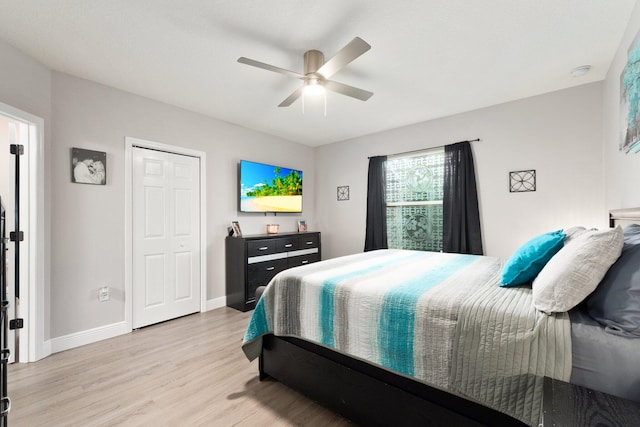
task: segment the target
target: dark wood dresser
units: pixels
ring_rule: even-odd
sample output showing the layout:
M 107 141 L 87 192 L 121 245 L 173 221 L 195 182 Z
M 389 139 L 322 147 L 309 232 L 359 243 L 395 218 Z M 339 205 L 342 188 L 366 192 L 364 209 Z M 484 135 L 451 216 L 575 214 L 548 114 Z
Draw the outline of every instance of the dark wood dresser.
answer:
M 236 237 L 228 236 L 225 243 L 226 267 L 226 294 L 227 306 L 243 311 L 248 311 L 255 307 L 255 292 L 257 287 L 267 285 L 276 274 L 285 269 L 319 261 L 321 257 L 321 239 L 320 232 L 306 232 L 302 233 L 285 233 Z

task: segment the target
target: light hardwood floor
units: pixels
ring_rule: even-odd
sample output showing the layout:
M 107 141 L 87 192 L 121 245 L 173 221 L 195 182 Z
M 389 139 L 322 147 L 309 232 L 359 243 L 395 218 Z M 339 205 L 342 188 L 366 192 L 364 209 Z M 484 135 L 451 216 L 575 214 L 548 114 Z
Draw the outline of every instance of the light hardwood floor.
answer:
M 189 316 L 145 328 L 126 335 L 55 354 L 32 364 L 15 364 L 10 366 L 8 387 L 13 406 L 8 420 L 10 426 L 200 426 L 347 426 L 348 421 L 273 380 L 259 381 L 257 360 L 250 363 L 241 351 L 241 341 L 251 313 L 242 313 L 229 308 L 223 308 Z

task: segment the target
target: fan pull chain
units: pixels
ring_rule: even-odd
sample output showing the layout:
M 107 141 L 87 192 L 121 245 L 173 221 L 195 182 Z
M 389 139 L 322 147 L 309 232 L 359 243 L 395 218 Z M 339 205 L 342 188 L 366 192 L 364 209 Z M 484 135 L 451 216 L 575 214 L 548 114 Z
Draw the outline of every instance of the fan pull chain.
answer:
M 324 117 L 328 116 L 327 115 L 327 100 L 326 102 L 327 97 L 326 90 L 325 90 L 323 95 L 324 103 Z
M 327 95 L 326 91 L 324 91 L 323 96 L 323 109 L 324 117 L 328 116 L 327 115 Z M 302 113 L 304 116 L 305 112 L 305 101 L 306 95 L 303 93 L 301 97 L 302 105 Z

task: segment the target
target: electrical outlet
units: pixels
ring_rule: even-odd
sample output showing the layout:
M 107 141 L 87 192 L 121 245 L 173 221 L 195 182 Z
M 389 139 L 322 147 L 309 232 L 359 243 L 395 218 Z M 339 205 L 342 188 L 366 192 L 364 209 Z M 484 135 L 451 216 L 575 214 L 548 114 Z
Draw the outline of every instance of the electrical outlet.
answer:
M 99 301 L 103 302 L 109 300 L 109 288 L 106 286 L 105 286 L 99 289 Z

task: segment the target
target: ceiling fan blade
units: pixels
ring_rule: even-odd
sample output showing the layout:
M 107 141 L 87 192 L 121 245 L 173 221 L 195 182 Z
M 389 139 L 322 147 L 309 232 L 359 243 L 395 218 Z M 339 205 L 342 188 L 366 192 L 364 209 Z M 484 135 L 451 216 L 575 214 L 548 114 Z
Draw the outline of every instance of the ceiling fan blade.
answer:
M 369 50 L 371 46 L 359 37 L 356 37 L 339 51 L 330 59 L 323 64 L 316 72 L 320 74 L 326 79 L 327 79 L 351 62 Z
M 288 97 L 277 106 L 280 107 L 287 107 L 289 106 L 299 98 L 302 96 L 303 91 L 303 87 L 300 87 L 295 91 Z
M 282 74 L 301 79 L 305 79 L 305 76 L 301 74 L 292 71 L 277 67 L 261 62 L 244 57 L 240 57 L 237 61 L 241 63 L 270 71 L 276 72 Z
M 373 97 L 373 92 L 368 91 L 333 81 L 325 81 L 324 85 L 326 89 L 339 93 L 364 101 L 368 100 L 372 95 Z

